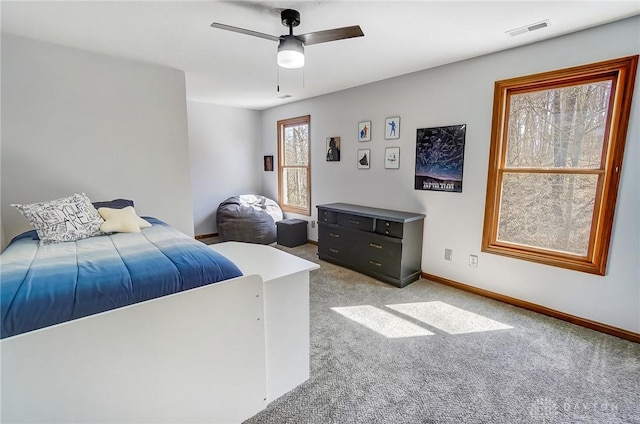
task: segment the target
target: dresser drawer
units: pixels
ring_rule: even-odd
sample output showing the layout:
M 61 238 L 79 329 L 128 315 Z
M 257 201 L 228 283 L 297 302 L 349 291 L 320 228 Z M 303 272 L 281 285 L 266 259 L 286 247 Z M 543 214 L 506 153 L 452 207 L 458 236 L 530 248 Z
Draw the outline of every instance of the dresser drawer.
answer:
M 351 253 L 351 249 L 341 244 L 337 243 L 331 244 L 327 243 L 323 243 L 318 245 L 318 252 L 321 256 L 327 256 L 344 261 L 349 261 L 352 257 Z
M 355 215 L 341 213 L 337 213 L 337 224 L 343 227 L 348 228 L 371 232 L 374 230 L 374 220 L 373 218 Z
M 399 260 L 402 258 L 402 244 L 401 240 L 397 240 L 385 237 L 380 237 L 373 234 L 369 236 L 363 234 L 358 237 L 357 248 L 362 251 L 366 255 L 372 257 L 390 257 Z
M 318 225 L 318 242 L 335 244 L 333 243 L 349 243 L 349 232 L 337 227 L 334 225 L 322 225 Z
M 364 255 L 359 258 L 359 264 L 364 270 L 386 275 L 393 278 L 399 278 L 401 271 L 401 263 L 396 259 L 389 257 L 376 257 Z
M 375 233 L 381 234 L 397 238 L 403 238 L 403 232 L 404 224 L 400 222 L 391 221 L 380 219 L 376 220 L 376 224 Z
M 318 211 L 318 221 L 331 224 L 334 224 L 338 221 L 336 221 L 336 217 L 337 213 L 336 212 L 325 209 L 319 208 Z

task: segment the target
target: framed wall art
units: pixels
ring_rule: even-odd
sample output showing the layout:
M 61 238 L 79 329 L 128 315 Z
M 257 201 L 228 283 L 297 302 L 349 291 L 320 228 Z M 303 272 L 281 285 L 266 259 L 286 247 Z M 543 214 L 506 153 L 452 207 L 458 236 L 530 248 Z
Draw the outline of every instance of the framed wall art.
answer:
M 400 149 L 399 147 L 386 147 L 385 150 L 385 169 L 399 169 L 399 165 Z
M 463 166 L 466 124 L 448 126 L 417 129 L 416 146 L 415 190 L 425 190 L 455 192 L 462 192 Z
M 371 121 L 363 121 L 358 123 L 358 141 L 371 141 Z
M 264 171 L 272 171 L 274 170 L 273 165 L 273 155 L 265 155 L 264 158 Z
M 385 123 L 385 139 L 398 139 L 400 136 L 400 117 L 389 117 L 391 118 L 386 118 Z
M 340 161 L 340 137 L 328 137 L 326 140 L 326 161 Z
M 359 149 L 357 152 L 357 168 L 360 169 L 369 169 L 370 167 L 370 149 Z

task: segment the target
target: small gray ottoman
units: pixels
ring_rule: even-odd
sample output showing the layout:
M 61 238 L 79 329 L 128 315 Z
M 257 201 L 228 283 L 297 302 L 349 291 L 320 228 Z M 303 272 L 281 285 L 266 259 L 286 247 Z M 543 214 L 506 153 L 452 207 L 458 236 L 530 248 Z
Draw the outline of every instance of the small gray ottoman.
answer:
M 299 219 L 285 219 L 280 221 L 276 222 L 277 228 L 277 243 L 287 247 L 296 247 L 307 243 L 307 221 Z

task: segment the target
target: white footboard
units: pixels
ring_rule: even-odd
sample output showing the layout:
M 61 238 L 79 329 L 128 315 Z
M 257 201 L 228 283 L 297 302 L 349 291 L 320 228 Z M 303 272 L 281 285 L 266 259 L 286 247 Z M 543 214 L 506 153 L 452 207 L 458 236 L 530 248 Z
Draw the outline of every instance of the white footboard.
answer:
M 264 298 L 266 345 L 267 397 L 269 402 L 276 399 L 305 381 L 309 379 L 310 353 L 309 315 L 310 311 L 309 296 L 309 271 L 319 268 L 319 265 L 269 246 L 235 242 L 228 242 L 209 246 L 213 249 L 232 260 L 245 274 L 257 273 L 264 279 Z
M 263 283 L 259 276 L 254 274 L 111 311 L 5 339 L 0 342 L 2 423 L 25 422 L 51 423 L 129 422 L 184 423 L 191 422 L 224 423 L 239 423 L 263 409 L 267 402 L 266 388 Z

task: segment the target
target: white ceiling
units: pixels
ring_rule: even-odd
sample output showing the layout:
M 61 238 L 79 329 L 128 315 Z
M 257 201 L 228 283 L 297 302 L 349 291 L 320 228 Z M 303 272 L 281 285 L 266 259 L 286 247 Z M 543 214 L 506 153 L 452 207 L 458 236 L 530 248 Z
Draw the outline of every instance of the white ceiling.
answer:
M 640 0 L 624 1 L 609 0 L 555 1 L 322 1 L 72 1 L 1 1 L 2 31 L 63 45 L 166 66 L 186 71 L 188 99 L 259 110 L 453 62 L 538 41 L 639 14 Z M 289 31 L 280 22 L 280 9 L 292 8 L 301 12 L 301 23 L 293 32 L 297 34 L 360 24 L 364 37 L 308 46 L 305 50 L 306 64 L 303 70 L 279 70 L 280 93 L 276 91 L 278 76 L 276 61 L 277 42 L 209 27 L 214 21 L 278 36 Z M 505 31 L 546 20 L 550 23 L 546 28 L 511 38 Z

